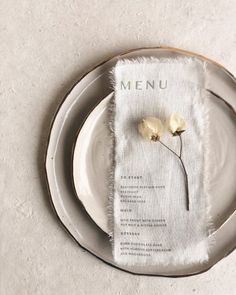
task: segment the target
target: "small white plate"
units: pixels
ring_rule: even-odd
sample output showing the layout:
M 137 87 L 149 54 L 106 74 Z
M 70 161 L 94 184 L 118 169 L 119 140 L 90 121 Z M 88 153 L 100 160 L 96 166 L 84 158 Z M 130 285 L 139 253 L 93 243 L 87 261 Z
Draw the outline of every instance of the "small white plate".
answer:
M 236 246 L 236 240 L 235 229 L 236 223 L 235 204 L 231 203 L 231 208 L 227 208 L 227 212 L 223 216 L 233 214 L 219 228 L 214 235 L 217 242 L 212 249 L 208 263 L 199 265 L 185 265 L 173 267 L 167 266 L 152 266 L 140 267 L 136 266 L 128 267 L 121 267 L 115 263 L 112 254 L 112 249 L 108 235 L 97 226 L 87 213 L 76 196 L 73 188 L 72 177 L 71 152 L 78 131 L 81 127 L 84 120 L 99 102 L 111 92 L 109 80 L 109 71 L 115 64 L 119 58 L 134 58 L 139 56 L 174 57 L 183 55 L 192 56 L 195 54 L 180 50 L 167 48 L 146 48 L 132 51 L 126 54 L 121 55 L 101 64 L 86 75 L 77 83 L 64 100 L 60 106 L 55 116 L 51 129 L 48 141 L 47 152 L 45 158 L 45 166 L 48 186 L 53 206 L 58 217 L 67 230 L 81 246 L 105 262 L 126 271 L 138 274 L 169 276 L 184 276 L 199 273 L 205 271 L 232 251 Z M 221 66 L 209 60 L 209 71 L 210 79 L 208 88 L 226 99 L 236 109 L 236 87 L 235 78 L 226 70 Z M 223 166 L 221 174 L 224 174 L 224 181 L 220 184 L 227 189 L 228 185 L 227 177 L 234 177 L 226 174 Z M 227 162 L 235 163 L 233 158 L 228 158 Z M 226 192 L 222 197 L 222 201 L 228 194 Z M 214 157 L 221 157 L 214 152 L 213 152 Z M 222 218 L 219 218 L 219 225 L 223 222 Z M 222 135 L 224 139 L 225 130 L 222 130 Z M 235 145 L 231 144 L 231 148 L 235 150 Z
M 107 126 L 108 125 L 107 118 L 108 113 L 107 110 L 107 104 L 113 94 L 109 94 L 90 114 L 84 123 L 78 134 L 75 145 L 73 155 L 73 177 L 75 189 L 78 197 L 83 204 L 87 212 L 102 230 L 108 233 L 108 221 L 107 217 L 108 197 L 108 186 L 109 172 L 111 168 L 111 162 L 109 156 L 109 148 L 111 145 L 109 133 Z
M 109 173 L 111 169 L 110 149 L 111 145 L 108 124 L 108 104 L 113 94 L 110 94 L 103 100 L 99 104 L 91 113 L 80 130 L 75 144 L 73 160 L 73 178 L 77 194 L 88 213 L 101 229 L 108 233 L 108 215 L 107 211 L 108 203 L 108 187 Z M 236 116 L 231 109 L 215 96 L 211 93 L 209 102 L 210 102 L 209 122 L 210 134 L 209 147 L 211 151 L 210 154 L 209 164 L 211 172 L 210 191 L 210 203 L 212 219 L 217 229 L 227 219 L 235 208 L 236 182 L 235 184 L 236 166 Z

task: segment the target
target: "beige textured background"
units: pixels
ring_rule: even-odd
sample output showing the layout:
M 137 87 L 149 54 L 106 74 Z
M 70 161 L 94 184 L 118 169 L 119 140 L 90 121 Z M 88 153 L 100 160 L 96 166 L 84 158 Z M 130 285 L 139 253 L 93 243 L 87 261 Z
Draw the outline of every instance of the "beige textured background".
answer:
M 70 87 L 87 68 L 107 57 L 130 48 L 163 44 L 192 50 L 208 56 L 225 65 L 231 72 L 236 73 L 236 61 L 235 57 L 236 37 L 235 26 L 236 4 L 235 0 L 192 0 L 160 0 L 156 1 L 106 0 L 52 0 L 48 1 L 24 0 L 0 0 L 0 191 L 0 295 L 86 294 L 92 295 L 145 294 L 153 295 L 186 294 L 217 294 L 232 295 L 236 294 L 235 288 L 236 266 L 236 252 L 225 259 L 208 272 L 194 277 L 176 279 L 133 276 L 109 267 L 82 250 L 76 244 L 60 226 L 51 209 L 42 175 L 43 163 L 43 152 L 50 120 L 56 107 Z

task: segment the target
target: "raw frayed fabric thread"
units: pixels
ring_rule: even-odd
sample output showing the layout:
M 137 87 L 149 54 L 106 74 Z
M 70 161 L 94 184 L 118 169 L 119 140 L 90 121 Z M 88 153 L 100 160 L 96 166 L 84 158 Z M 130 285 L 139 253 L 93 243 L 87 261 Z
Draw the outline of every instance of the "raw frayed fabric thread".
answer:
M 109 193 L 108 198 L 108 206 L 107 210 L 108 214 L 108 232 L 110 239 L 111 244 L 112 242 L 112 252 L 113 250 L 113 245 L 114 247 L 113 238 L 114 225 L 113 214 L 113 207 L 114 193 L 114 189 L 115 161 L 115 139 L 114 122 L 115 102 L 115 98 L 114 93 L 108 104 L 108 127 L 110 131 L 110 147 L 109 151 L 110 151 L 109 157 L 111 165 L 111 169 L 109 173 L 109 178 L 108 189 Z
M 207 69 L 207 64 L 195 58 L 180 58 L 170 59 L 164 58 L 158 59 L 154 57 L 148 58 L 143 57 L 136 59 L 129 59 L 119 60 L 116 66 L 111 70 L 110 75 L 111 83 L 115 91 L 113 96 L 109 103 L 109 126 L 111 138 L 111 153 L 110 155 L 112 163 L 112 167 L 109 178 L 109 191 L 108 214 L 109 235 L 112 245 L 113 256 L 115 257 L 114 224 L 114 198 L 115 188 L 114 190 L 115 179 L 116 159 L 115 161 L 116 149 L 115 120 L 116 106 L 116 71 L 117 67 L 125 66 L 128 64 L 133 65 L 142 64 L 146 65 L 156 63 L 169 63 L 180 64 L 178 63 L 189 64 L 195 62 L 202 65 L 204 77 Z M 209 93 L 205 89 L 201 89 L 201 97 L 204 96 L 205 102 L 201 104 L 201 111 L 199 108 L 199 104 L 194 102 L 193 107 L 196 113 L 198 112 L 203 114 L 203 118 L 201 128 L 205 129 L 205 133 L 203 147 L 204 161 L 203 159 L 204 166 L 203 179 L 203 183 L 205 195 L 205 206 L 203 209 L 205 210 L 207 226 L 206 224 L 207 235 L 210 236 L 207 247 L 208 254 L 212 245 L 215 243 L 214 236 L 211 235 L 215 230 L 214 224 L 210 213 L 211 211 L 209 199 L 209 190 L 208 192 L 210 178 L 209 163 L 208 164 L 209 152 L 209 114 L 209 109 L 207 106 L 209 98 Z M 162 260 L 160 263 L 165 265 L 178 263 L 183 264 L 187 262 L 185 258 L 181 261 Z M 130 265 L 138 263 L 128 259 L 128 261 L 117 261 L 118 263 Z M 204 263 L 208 258 L 201 259 L 198 261 Z M 159 264 L 156 261 L 155 264 Z

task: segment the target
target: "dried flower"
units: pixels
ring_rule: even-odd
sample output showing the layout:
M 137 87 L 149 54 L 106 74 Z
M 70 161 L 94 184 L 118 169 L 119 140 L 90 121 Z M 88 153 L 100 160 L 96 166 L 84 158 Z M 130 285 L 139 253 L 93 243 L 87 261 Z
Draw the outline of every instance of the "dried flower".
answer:
M 157 141 L 160 139 L 163 134 L 164 130 L 164 126 L 159 118 L 153 117 L 148 117 L 144 119 L 138 124 L 138 130 L 141 135 L 148 140 Z
M 187 125 L 183 117 L 177 113 L 172 113 L 169 119 L 169 128 L 171 132 L 174 136 L 178 135 L 185 131 L 187 127 Z
M 189 191 L 188 176 L 182 157 L 183 144 L 181 135 L 186 129 L 186 123 L 182 116 L 177 113 L 172 113 L 169 119 L 168 123 L 168 127 L 172 135 L 179 137 L 180 144 L 180 148 L 179 153 L 173 150 L 161 140 L 161 136 L 163 135 L 165 128 L 162 122 L 159 118 L 153 117 L 148 117 L 142 120 L 138 125 L 138 130 L 141 135 L 146 139 L 153 141 L 157 141 L 164 147 L 174 155 L 180 162 L 185 180 L 186 198 L 186 208 L 188 212 L 190 207 L 189 200 Z

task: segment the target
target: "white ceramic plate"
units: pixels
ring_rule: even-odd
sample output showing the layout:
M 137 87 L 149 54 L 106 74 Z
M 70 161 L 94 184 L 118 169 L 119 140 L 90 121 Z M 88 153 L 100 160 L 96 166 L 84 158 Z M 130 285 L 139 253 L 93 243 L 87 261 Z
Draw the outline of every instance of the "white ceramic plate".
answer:
M 153 48 L 136 50 L 114 58 L 100 65 L 91 71 L 78 82 L 63 101 L 56 114 L 52 125 L 48 141 L 48 146 L 45 161 L 46 175 L 51 198 L 55 211 L 62 223 L 68 231 L 81 246 L 104 261 L 116 267 L 121 268 L 113 261 L 111 246 L 108 235 L 103 232 L 89 216 L 75 195 L 72 182 L 71 152 L 76 135 L 86 117 L 94 108 L 99 102 L 111 92 L 108 73 L 119 57 L 155 56 L 160 57 L 174 57 L 185 54 L 192 55 L 192 54 L 174 49 L 166 48 Z M 232 214 L 230 218 L 215 232 L 215 237 L 217 242 L 212 249 L 209 262 L 203 265 L 188 265 L 172 267 L 168 266 L 136 267 L 123 267 L 122 269 L 133 273 L 140 274 L 170 276 L 181 276 L 194 274 L 205 271 L 234 249 L 236 245 L 236 236 L 235 232 L 236 218 L 236 214 Z M 236 86 L 235 79 L 224 69 L 213 62 L 209 61 L 210 80 L 208 88 L 226 99 L 235 109 L 236 103 Z M 227 209 L 228 214 L 234 210 L 234 205 Z M 231 175 L 225 175 L 226 180 Z M 229 161 L 234 161 L 231 157 Z M 222 198 L 226 197 L 226 192 Z
M 108 205 L 108 186 L 109 172 L 111 169 L 110 149 L 111 145 L 108 126 L 108 103 L 113 94 L 110 94 L 103 100 L 99 104 L 90 114 L 80 130 L 75 144 L 73 160 L 73 179 L 78 198 L 80 199 L 88 213 L 101 229 L 108 233 L 108 215 L 107 211 Z M 217 228 L 223 224 L 235 209 L 236 183 L 235 184 L 236 166 L 236 148 L 231 148 L 236 146 L 236 113 L 234 114 L 231 109 L 215 96 L 211 94 L 210 104 L 209 121 L 210 135 L 209 146 L 211 153 L 209 166 L 211 171 L 210 192 L 210 202 L 212 219 Z
M 109 158 L 109 148 L 111 145 L 107 120 L 107 103 L 112 96 L 110 93 L 90 114 L 84 123 L 78 134 L 73 153 L 73 177 L 75 189 L 78 197 L 83 204 L 86 210 L 91 217 L 102 230 L 108 233 L 108 220 L 107 216 L 108 198 L 108 186 L 109 172 L 111 168 L 111 162 Z

